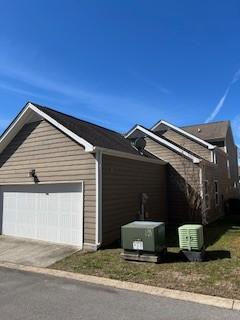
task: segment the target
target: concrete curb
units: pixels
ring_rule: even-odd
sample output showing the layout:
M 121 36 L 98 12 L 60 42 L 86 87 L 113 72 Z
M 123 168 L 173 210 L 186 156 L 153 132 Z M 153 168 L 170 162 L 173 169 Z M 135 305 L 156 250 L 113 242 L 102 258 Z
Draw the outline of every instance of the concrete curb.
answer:
M 193 293 L 177 290 L 168 289 L 157 287 L 134 283 L 110 279 L 106 278 L 75 273 L 51 269 L 21 265 L 5 262 L 7 263 L 0 263 L 0 267 L 41 274 L 53 276 L 61 278 L 65 278 L 89 283 L 94 284 L 107 286 L 119 289 L 123 289 L 133 291 L 164 297 L 207 305 L 227 309 L 240 311 L 240 300 L 219 297 L 206 295 Z

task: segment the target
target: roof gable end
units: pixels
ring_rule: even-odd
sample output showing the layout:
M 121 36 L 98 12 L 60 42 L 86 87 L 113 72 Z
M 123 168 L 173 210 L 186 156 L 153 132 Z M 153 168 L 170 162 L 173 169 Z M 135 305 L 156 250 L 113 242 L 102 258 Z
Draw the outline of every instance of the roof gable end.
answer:
M 47 121 L 78 143 L 82 145 L 85 149 L 85 151 L 94 151 L 94 146 L 84 139 L 80 137 L 48 115 L 30 102 L 28 102 L 18 115 L 0 137 L 0 154 L 4 150 L 21 129 L 27 123 L 33 122 L 45 119 Z
M 178 127 L 171 124 L 166 121 L 162 120 L 159 121 L 159 122 L 154 125 L 151 129 L 151 131 L 157 131 L 161 129 L 162 128 L 169 128 L 180 134 L 185 136 L 194 141 L 211 150 L 215 149 L 215 146 L 196 136 Z
M 164 139 L 157 135 L 153 132 L 139 125 L 135 125 L 125 136 L 127 138 L 134 137 L 136 134 L 138 137 L 138 132 L 141 132 L 142 134 L 147 136 L 161 144 L 180 154 L 184 156 L 190 160 L 194 163 L 199 163 L 201 160 L 190 153 L 186 151 L 172 143 Z

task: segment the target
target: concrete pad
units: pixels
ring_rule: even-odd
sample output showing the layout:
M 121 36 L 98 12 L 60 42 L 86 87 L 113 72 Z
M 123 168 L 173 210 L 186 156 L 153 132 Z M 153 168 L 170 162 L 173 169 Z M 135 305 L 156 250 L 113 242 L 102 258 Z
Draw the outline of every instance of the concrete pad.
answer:
M 51 243 L 42 241 L 38 241 L 25 239 L 6 236 L 0 236 L 0 263 L 7 262 L 29 266 L 42 267 L 47 267 L 60 260 L 70 255 L 79 250 L 77 247 Z

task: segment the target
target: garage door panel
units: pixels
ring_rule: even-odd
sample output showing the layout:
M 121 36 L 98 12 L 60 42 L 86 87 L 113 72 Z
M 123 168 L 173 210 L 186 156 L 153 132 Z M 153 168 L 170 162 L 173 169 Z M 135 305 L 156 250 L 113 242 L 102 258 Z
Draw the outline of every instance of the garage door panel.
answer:
M 82 246 L 83 208 L 82 184 L 63 184 L 59 185 L 55 184 L 53 185 L 15 186 L 7 187 L 5 191 L 3 188 L 3 223 L 2 234 L 16 236 L 60 243 Z

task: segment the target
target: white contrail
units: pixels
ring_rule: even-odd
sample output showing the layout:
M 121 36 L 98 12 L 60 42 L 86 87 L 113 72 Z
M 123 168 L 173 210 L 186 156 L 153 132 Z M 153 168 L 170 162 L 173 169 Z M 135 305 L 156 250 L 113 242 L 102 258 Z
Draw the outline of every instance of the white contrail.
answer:
M 239 81 L 240 77 L 240 68 L 234 75 L 227 88 L 225 91 L 224 95 L 221 98 L 211 114 L 210 115 L 205 121 L 205 123 L 207 123 L 213 120 L 220 111 L 222 108 L 225 102 L 225 101 L 229 94 L 232 86 L 238 81 Z

